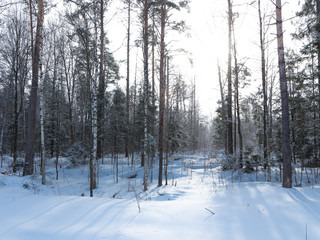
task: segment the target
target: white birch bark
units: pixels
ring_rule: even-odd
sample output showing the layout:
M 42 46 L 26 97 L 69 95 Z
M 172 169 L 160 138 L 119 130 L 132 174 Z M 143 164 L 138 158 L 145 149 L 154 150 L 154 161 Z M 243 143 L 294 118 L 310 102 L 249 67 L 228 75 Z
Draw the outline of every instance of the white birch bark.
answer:
M 98 106 L 97 101 L 97 85 L 98 73 L 99 65 L 97 52 L 98 42 L 97 20 L 97 1 L 94 1 L 94 54 L 94 60 L 95 66 L 93 83 L 92 90 L 92 98 L 93 96 L 92 103 L 92 132 L 93 136 L 92 159 L 92 174 L 93 188 L 97 187 L 96 186 L 96 172 L 97 152 L 97 144 L 98 138 L 97 131 L 98 133 L 97 120 L 97 110 Z

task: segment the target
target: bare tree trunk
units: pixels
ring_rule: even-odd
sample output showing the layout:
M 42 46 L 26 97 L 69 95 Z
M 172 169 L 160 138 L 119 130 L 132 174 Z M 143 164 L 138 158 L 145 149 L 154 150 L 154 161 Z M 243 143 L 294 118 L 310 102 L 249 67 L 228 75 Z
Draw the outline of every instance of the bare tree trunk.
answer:
M 168 157 L 169 151 L 169 136 L 170 116 L 169 97 L 169 89 L 170 83 L 169 74 L 170 70 L 169 63 L 169 57 L 167 57 L 166 66 L 166 71 L 167 73 L 165 78 L 166 80 L 166 102 L 166 121 L 165 119 L 166 125 L 166 142 L 165 167 L 165 185 L 168 185 L 168 167 L 169 161 Z
M 145 0 L 144 2 L 143 17 L 143 40 L 144 44 L 143 47 L 144 69 L 144 135 L 143 150 L 142 161 L 141 163 L 144 167 L 144 191 L 148 190 L 147 189 L 147 185 L 148 175 L 147 176 L 148 169 L 147 156 L 146 152 L 147 144 L 147 121 L 148 107 L 147 107 L 149 99 L 148 95 L 149 89 L 149 25 L 148 21 L 149 15 L 149 9 L 150 5 L 149 0 Z
M 134 160 L 135 142 L 135 136 L 134 138 L 135 133 L 135 129 L 136 113 L 136 91 L 137 83 L 136 85 L 137 75 L 137 56 L 136 58 L 135 74 L 134 83 L 134 87 L 133 104 L 133 110 L 132 127 L 132 134 L 131 149 L 132 153 L 131 158 L 131 168 L 133 168 L 134 164 Z
M 268 179 L 270 175 L 270 180 L 271 182 L 271 154 L 273 150 L 272 144 L 273 134 L 272 130 L 273 126 L 273 104 L 272 100 L 273 96 L 273 87 L 275 79 L 275 77 L 273 74 L 270 79 L 269 96 L 269 114 L 268 133 L 268 148 L 269 154 L 268 152 L 269 158 L 268 157 L 269 162 L 268 164 L 270 167 L 268 167 Z
M 127 119 L 126 128 L 126 142 L 125 157 L 127 157 L 128 159 L 128 163 L 129 165 L 129 140 L 130 124 L 129 120 L 130 114 L 130 40 L 131 34 L 130 30 L 131 24 L 131 0 L 128 0 L 128 13 L 127 32 L 127 73 L 126 92 L 126 104 L 127 116 L 126 121 Z
M 221 73 L 221 69 L 219 63 L 218 65 L 218 75 L 220 91 L 221 100 L 222 112 L 221 110 L 222 117 L 223 127 L 224 125 L 223 129 L 224 135 L 223 133 L 224 141 L 224 145 L 225 153 L 227 153 L 227 137 L 226 120 L 226 110 L 224 94 L 222 80 Z
M 31 50 L 32 60 L 31 58 L 32 62 L 32 66 L 33 66 L 34 58 L 33 59 L 34 53 L 34 44 L 33 29 L 33 17 L 32 4 L 32 0 L 29 0 L 29 9 L 30 25 L 30 32 L 31 40 L 30 38 L 31 42 Z
M 15 71 L 14 69 L 15 74 L 14 79 L 15 83 L 15 90 L 14 109 L 14 114 L 13 137 L 13 173 L 16 173 L 16 163 L 18 155 L 17 151 L 18 137 L 18 119 L 19 115 L 18 108 L 18 74 L 17 65 Z M 18 64 L 16 61 L 15 65 Z M 15 60 L 18 61 L 18 59 Z M 16 58 L 18 58 L 17 56 Z
M 39 0 L 38 3 L 39 9 L 39 13 L 37 21 L 37 27 L 35 47 L 33 60 L 32 75 L 32 84 L 30 100 L 29 114 L 28 127 L 27 144 L 25 161 L 25 165 L 23 175 L 29 175 L 33 174 L 34 170 L 34 148 L 36 120 L 37 100 L 38 81 L 39 75 L 39 67 L 40 53 L 42 38 L 42 33 L 43 21 L 44 15 L 43 0 Z
M 43 77 L 42 64 L 40 59 L 40 115 L 40 124 L 41 142 L 41 167 L 40 171 L 42 178 L 42 184 L 44 185 L 46 184 L 45 165 L 46 167 L 45 150 L 45 145 L 44 126 L 44 94 L 43 89 L 44 91 L 44 85 L 43 81 L 44 81 Z
M 1 168 L 3 168 L 3 143 L 4 129 L 6 121 L 6 115 L 5 117 L 6 109 L 6 105 L 4 105 L 3 110 L 2 116 L 3 116 L 0 129 L 0 150 L 1 164 Z M 6 94 L 6 98 L 4 99 L 8 99 L 8 97 L 10 90 L 8 90 Z
M 73 101 L 71 100 L 73 99 L 72 94 L 73 91 L 72 90 L 74 84 L 71 83 L 71 80 L 69 76 L 69 70 L 67 66 L 66 58 L 64 49 L 65 47 L 65 45 L 63 44 L 60 50 L 62 54 L 61 55 L 64 67 L 64 72 L 66 80 L 67 89 L 68 105 L 68 114 L 69 126 L 71 145 L 75 144 L 74 143 L 74 134 L 73 123 L 72 104 Z M 73 56 L 72 57 L 73 59 Z
M 263 24 L 262 20 L 261 9 L 260 0 L 258 0 L 259 25 L 260 46 L 261 56 L 261 68 L 262 80 L 263 100 L 263 156 L 264 162 L 268 162 L 268 173 L 271 172 L 270 170 L 269 172 L 270 165 L 269 167 L 268 155 L 267 134 L 268 113 L 267 100 L 268 102 L 267 98 L 266 73 L 265 49 L 265 36 L 263 32 Z M 268 174 L 268 182 L 270 182 L 272 177 Z
M 99 64 L 97 52 L 98 45 L 97 12 L 97 0 L 95 0 L 94 3 L 94 60 L 95 66 L 93 82 L 92 91 L 92 142 L 93 140 L 92 147 L 92 157 L 90 157 L 90 197 L 93 197 L 93 191 L 96 187 L 96 172 L 97 152 L 97 143 L 98 139 L 97 135 L 98 131 L 97 116 L 97 110 L 98 106 L 97 101 L 97 83 Z
M 318 28 L 317 30 L 317 60 L 318 60 L 317 65 L 317 69 L 318 87 L 318 110 L 320 107 L 320 32 Z M 320 114 L 319 112 L 318 119 L 318 123 L 316 126 L 317 137 L 316 141 L 315 150 L 316 154 L 316 158 L 319 159 L 319 141 L 320 143 L 319 134 L 319 124 Z M 316 0 L 316 4 L 317 22 L 317 27 L 319 27 L 320 23 L 320 0 Z
M 0 131 L 0 150 L 1 164 L 1 168 L 3 168 L 3 152 L 2 148 L 3 144 L 3 137 L 4 133 L 3 135 L 4 129 L 4 125 L 5 121 L 3 120 Z
M 240 108 L 239 99 L 239 69 L 237 59 L 237 53 L 235 37 L 234 30 L 233 28 L 234 42 L 234 52 L 235 72 L 235 91 L 236 111 L 237 120 L 238 124 L 237 127 L 239 139 L 239 158 L 237 158 L 235 166 L 236 169 L 239 169 L 243 164 L 243 142 L 241 128 Z
M 57 102 L 56 103 L 56 112 L 57 116 L 56 117 L 56 122 L 55 135 L 56 141 L 55 139 L 56 144 L 55 148 L 56 152 L 56 159 L 55 163 L 56 171 L 56 180 L 60 179 L 59 178 L 59 165 L 60 149 L 60 145 L 61 141 L 60 140 L 60 127 L 61 123 L 60 114 L 60 101 L 56 94 L 55 98 Z M 58 86 L 58 90 L 59 92 L 59 88 Z
M 285 188 L 292 188 L 292 179 L 291 158 L 290 128 L 289 125 L 289 112 L 288 95 L 286 74 L 285 63 L 284 47 L 283 40 L 282 17 L 282 13 L 281 11 L 282 7 L 281 0 L 276 0 L 276 21 L 277 33 L 278 55 L 279 65 L 280 85 L 281 95 L 282 117 L 282 146 L 283 168 L 283 181 L 282 186 Z
M 233 136 L 232 115 L 232 68 L 231 64 L 232 38 L 232 9 L 231 0 L 227 0 L 228 2 L 228 71 L 227 76 L 228 80 L 228 84 L 227 105 L 227 147 L 228 151 L 227 154 L 232 156 L 233 152 Z
M 98 126 L 97 135 L 97 158 L 99 158 L 103 157 L 103 153 L 104 125 L 104 120 L 105 112 L 104 110 L 105 106 L 104 102 L 105 98 L 105 68 L 104 63 L 105 59 L 104 58 L 105 45 L 104 18 L 104 0 L 100 0 L 100 56 L 99 75 L 98 98 L 97 102 L 98 106 L 97 113 L 97 122 Z
M 163 141 L 164 125 L 164 121 L 165 99 L 165 81 L 164 77 L 165 69 L 164 63 L 165 59 L 165 43 L 164 38 L 165 40 L 166 8 L 166 0 L 162 0 L 161 5 L 161 23 L 160 44 L 160 82 L 159 87 L 160 89 L 159 118 L 159 167 L 158 186 L 162 186 L 162 179 L 163 157 Z
M 155 29 L 156 25 L 155 20 L 155 11 L 153 11 L 152 20 L 152 28 L 153 26 L 152 33 L 152 103 L 154 108 L 155 106 L 155 100 L 156 102 L 155 95 L 155 47 L 156 43 L 155 34 Z

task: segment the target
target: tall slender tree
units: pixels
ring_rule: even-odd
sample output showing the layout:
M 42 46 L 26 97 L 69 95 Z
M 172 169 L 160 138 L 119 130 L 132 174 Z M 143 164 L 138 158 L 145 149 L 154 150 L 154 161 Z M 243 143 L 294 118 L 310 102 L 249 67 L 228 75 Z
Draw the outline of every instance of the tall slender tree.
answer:
M 99 65 L 98 56 L 97 49 L 98 51 L 98 21 L 97 17 L 98 5 L 98 1 L 94 0 L 94 4 L 93 8 L 94 14 L 94 49 L 94 74 L 92 88 L 92 142 L 92 155 L 90 158 L 90 197 L 94 196 L 93 195 L 93 191 L 96 187 L 96 171 L 97 153 L 98 131 L 98 124 L 97 120 L 98 112 L 97 86 L 98 74 Z
M 259 34 L 260 42 L 261 62 L 261 69 L 262 81 L 263 101 L 263 156 L 264 162 L 268 162 L 268 169 L 270 168 L 268 158 L 267 133 L 268 113 L 268 108 L 267 104 L 268 100 L 267 95 L 267 81 L 266 70 L 265 49 L 266 47 L 265 34 L 263 26 L 263 20 L 261 10 L 261 5 L 260 0 L 258 0 L 258 5 L 259 25 Z M 268 181 L 271 181 L 271 176 L 268 175 Z
M 103 126 L 104 120 L 103 122 L 104 117 L 105 99 L 105 63 L 104 65 L 105 59 L 105 53 L 104 55 L 105 49 L 105 41 L 104 20 L 104 0 L 100 0 L 100 49 L 99 70 L 99 76 L 98 97 L 98 110 L 97 114 L 98 132 L 97 153 L 97 157 L 99 158 L 103 157 Z
M 38 85 L 39 74 L 40 54 L 42 39 L 42 32 L 44 16 L 44 7 L 43 0 L 38 0 L 38 14 L 37 19 L 36 40 L 34 50 L 33 58 L 32 75 L 32 86 L 30 99 L 29 114 L 28 127 L 27 144 L 25 161 L 25 165 L 23 175 L 29 175 L 33 174 L 34 170 L 34 154 L 36 122 L 37 103 Z
M 126 88 L 126 109 L 127 113 L 126 120 L 127 118 L 126 135 L 126 143 L 125 156 L 129 158 L 129 142 L 130 124 L 130 120 L 129 122 L 130 114 L 130 47 L 131 27 L 131 0 L 126 0 L 127 4 L 127 15 L 128 13 L 127 20 L 127 65 Z
M 164 122 L 165 100 L 165 79 L 164 75 L 165 71 L 165 36 L 166 14 L 166 0 L 162 0 L 161 3 L 161 14 L 160 47 L 160 87 L 159 85 L 160 91 L 160 96 L 159 117 L 159 167 L 158 186 L 162 186 L 162 179 L 163 159 L 163 152 L 164 148 L 163 147 Z
M 277 34 L 278 56 L 278 60 L 280 80 L 281 99 L 282 119 L 282 146 L 283 168 L 283 181 L 282 186 L 285 188 L 292 188 L 292 180 L 291 157 L 291 146 L 290 137 L 289 116 L 289 112 L 288 95 L 286 73 L 285 62 L 285 58 L 283 38 L 282 15 L 282 7 L 281 0 L 276 0 L 276 22 Z
M 227 87 L 228 85 L 227 95 L 227 99 L 226 97 L 227 103 L 227 119 L 226 123 L 227 133 L 227 147 L 228 151 L 227 154 L 232 155 L 233 153 L 233 128 L 232 124 L 233 120 L 232 113 L 232 20 L 233 16 L 232 11 L 232 5 L 231 0 L 227 0 L 228 2 L 228 69 L 227 76 L 228 82 Z

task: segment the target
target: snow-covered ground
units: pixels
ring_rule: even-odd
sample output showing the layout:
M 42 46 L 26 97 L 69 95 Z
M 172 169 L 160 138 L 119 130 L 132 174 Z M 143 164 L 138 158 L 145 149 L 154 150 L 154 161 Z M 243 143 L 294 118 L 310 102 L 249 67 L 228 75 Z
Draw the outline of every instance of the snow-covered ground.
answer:
M 134 169 L 128 168 L 125 159 L 120 161 L 119 176 L 119 183 L 114 183 L 115 178 L 109 160 L 100 166 L 99 179 L 99 187 L 94 191 L 95 198 L 88 197 L 88 167 L 67 168 L 69 161 L 61 161 L 58 181 L 55 180 L 54 162 L 49 163 L 47 185 L 42 186 L 40 177 L 25 177 L 0 174 L 0 240 L 30 239 L 35 240 L 42 239 L 77 240 L 84 239 L 93 240 L 97 239 L 128 240 L 158 239 L 245 240 L 283 240 L 320 239 L 320 184 L 306 185 L 302 188 L 283 189 L 278 182 L 269 183 L 263 182 L 264 172 L 258 175 L 259 182 L 253 181 L 256 177 L 255 173 L 249 175 L 236 173 L 232 177 L 230 171 L 223 172 L 215 160 L 206 157 L 181 155 L 177 161 L 170 161 L 168 186 L 157 187 L 157 171 L 154 169 L 154 181 L 150 184 L 148 192 L 142 192 L 142 177 L 143 169 L 137 165 Z M 136 178 L 127 178 L 136 174 Z

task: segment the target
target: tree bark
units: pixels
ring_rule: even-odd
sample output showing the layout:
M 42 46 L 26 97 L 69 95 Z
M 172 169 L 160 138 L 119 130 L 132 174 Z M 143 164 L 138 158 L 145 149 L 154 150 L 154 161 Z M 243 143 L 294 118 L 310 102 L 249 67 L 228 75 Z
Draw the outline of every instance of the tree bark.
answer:
M 282 15 L 282 7 L 281 0 L 276 0 L 276 20 L 277 36 L 278 54 L 278 58 L 280 81 L 281 98 L 282 116 L 282 146 L 283 168 L 283 181 L 282 186 L 285 188 L 292 188 L 292 179 L 291 158 L 291 148 L 290 137 L 289 116 L 289 112 L 288 95 L 286 74 L 285 63 L 284 47 L 283 40 Z
M 13 139 L 13 173 L 16 173 L 16 163 L 18 155 L 17 151 L 18 137 L 18 119 L 19 115 L 18 108 L 18 73 L 17 66 L 16 67 L 14 71 L 14 82 L 15 88 L 14 107 L 14 114 Z M 13 64 L 17 65 L 18 58 L 18 56 L 16 56 L 16 62 Z M 19 51 L 19 49 L 15 49 L 18 51 Z
M 266 77 L 267 79 L 266 72 L 265 49 L 265 36 L 263 32 L 263 24 L 262 20 L 261 7 L 260 0 L 258 0 L 258 4 L 259 24 L 259 31 L 260 41 L 261 61 L 261 68 L 262 80 L 263 100 L 263 156 L 264 162 L 268 162 L 268 169 L 270 168 L 268 158 L 268 153 L 267 134 L 268 112 L 267 101 L 267 94 Z M 268 182 L 270 182 L 272 177 L 268 175 Z
M 43 77 L 42 64 L 40 59 L 40 115 L 40 122 L 41 148 L 41 168 L 40 172 L 42 177 L 42 184 L 44 185 L 46 184 L 45 165 L 46 167 L 45 150 L 45 144 L 44 125 L 44 85 L 43 81 L 44 81 Z
M 233 136 L 232 115 L 232 70 L 231 61 L 232 41 L 232 9 L 231 0 L 228 0 L 228 71 L 227 76 L 228 80 L 228 84 L 227 105 L 227 147 L 228 151 L 227 154 L 232 156 L 233 152 Z
M 128 158 L 128 162 L 129 164 L 129 142 L 130 124 L 129 120 L 130 114 L 130 46 L 131 28 L 130 30 L 131 24 L 131 0 L 128 0 L 128 13 L 127 32 L 127 72 L 126 91 L 126 108 L 127 112 L 126 119 L 126 142 L 125 157 L 127 157 Z
M 150 4 L 149 0 L 145 0 L 144 2 L 143 9 L 143 48 L 144 70 L 144 131 L 143 148 L 143 152 L 141 161 L 141 165 L 143 165 L 144 169 L 144 191 L 148 190 L 147 189 L 147 182 L 148 178 L 147 171 L 148 170 L 147 155 L 146 151 L 147 149 L 147 138 L 148 132 L 147 128 L 148 108 L 148 103 L 149 99 L 148 95 L 149 89 L 149 22 L 148 24 L 149 16 L 149 10 Z
M 94 3 L 94 69 L 95 67 L 94 74 L 92 90 L 92 142 L 93 140 L 92 147 L 92 157 L 90 157 L 90 197 L 93 197 L 93 191 L 96 187 L 96 173 L 97 151 L 98 134 L 97 113 L 98 108 L 97 99 L 97 84 L 98 74 L 99 64 L 97 52 L 98 45 L 97 12 L 97 0 L 95 0 Z
M 319 31 L 320 23 L 320 0 L 316 0 L 316 4 L 317 22 L 317 46 L 317 60 L 318 60 L 317 65 L 317 69 L 318 87 L 318 110 L 320 107 L 320 29 Z M 318 124 L 316 124 L 316 128 L 315 130 L 317 133 L 317 137 L 316 141 L 317 143 L 315 146 L 316 158 L 320 159 L 319 158 L 319 141 L 320 143 L 319 134 L 319 126 L 320 112 L 318 115 Z
M 165 100 L 166 104 L 165 109 L 165 117 L 166 135 L 166 139 L 165 158 L 165 185 L 168 185 L 168 167 L 169 161 L 168 157 L 169 151 L 169 139 L 170 135 L 169 130 L 170 122 L 170 118 L 169 99 L 169 87 L 170 82 L 169 78 L 170 72 L 169 61 L 169 57 L 166 57 L 166 65 L 165 69 L 166 73 L 165 79 L 166 83 L 166 93 Z
M 235 166 L 236 169 L 238 169 L 243 166 L 243 141 L 241 129 L 240 107 L 239 100 L 239 70 L 237 56 L 237 52 L 235 38 L 234 30 L 233 28 L 234 42 L 234 52 L 235 72 L 235 93 L 236 109 L 237 123 L 238 121 L 237 127 L 239 139 L 239 158 L 237 158 Z
M 105 72 L 104 59 L 105 53 L 104 55 L 105 48 L 104 43 L 105 39 L 104 34 L 105 36 L 104 29 L 104 0 L 100 0 L 100 54 L 99 77 L 98 102 L 97 123 L 98 125 L 97 156 L 99 158 L 103 157 L 103 146 L 104 130 L 103 132 L 104 126 L 104 121 L 103 121 L 105 113 L 104 113 L 105 87 Z
M 39 13 L 37 21 L 37 26 L 36 39 L 34 53 L 33 57 L 32 76 L 32 86 L 30 99 L 29 116 L 28 125 L 27 146 L 26 151 L 25 164 L 24 168 L 23 175 L 29 175 L 33 174 L 34 170 L 34 149 L 36 124 L 37 96 L 38 89 L 39 69 L 40 54 L 42 39 L 42 31 L 44 15 L 44 11 L 43 0 L 39 0 L 38 3 L 39 9 Z
M 162 186 L 162 178 L 163 158 L 163 147 L 164 121 L 165 99 L 165 80 L 164 76 L 165 72 L 165 67 L 164 63 L 165 59 L 165 43 L 164 38 L 165 40 L 166 8 L 166 0 L 162 0 L 161 5 L 161 14 L 160 47 L 160 82 L 159 86 L 160 90 L 159 117 L 159 149 L 158 148 L 159 154 L 159 167 L 158 186 Z

